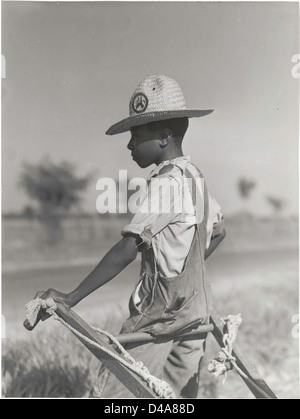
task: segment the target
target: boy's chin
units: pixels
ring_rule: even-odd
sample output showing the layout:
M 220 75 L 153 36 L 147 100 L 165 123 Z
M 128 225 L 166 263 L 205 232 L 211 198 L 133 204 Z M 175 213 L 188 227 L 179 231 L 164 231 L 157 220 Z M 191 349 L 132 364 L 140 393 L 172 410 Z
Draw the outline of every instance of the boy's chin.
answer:
M 135 160 L 136 164 L 141 168 L 145 168 L 149 167 L 152 163 L 147 162 L 143 162 Z

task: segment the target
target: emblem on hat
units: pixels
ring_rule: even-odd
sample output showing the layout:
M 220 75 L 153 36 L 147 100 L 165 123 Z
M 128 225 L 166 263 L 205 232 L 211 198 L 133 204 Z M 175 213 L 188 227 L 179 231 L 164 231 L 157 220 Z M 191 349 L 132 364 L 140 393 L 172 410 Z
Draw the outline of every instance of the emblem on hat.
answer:
M 132 101 L 132 105 L 133 109 L 136 113 L 140 113 L 144 112 L 147 108 L 148 104 L 148 99 L 146 95 L 142 93 L 137 93 L 134 97 Z

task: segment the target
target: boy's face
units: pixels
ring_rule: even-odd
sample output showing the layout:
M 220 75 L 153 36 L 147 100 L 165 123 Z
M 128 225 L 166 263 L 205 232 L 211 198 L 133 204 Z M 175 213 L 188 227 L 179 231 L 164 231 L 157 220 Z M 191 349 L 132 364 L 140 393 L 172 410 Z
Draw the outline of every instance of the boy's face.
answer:
M 158 159 L 161 152 L 160 139 L 160 131 L 150 131 L 146 125 L 142 125 L 131 129 L 131 138 L 127 146 L 131 153 L 133 159 L 141 168 L 145 168 L 155 163 Z

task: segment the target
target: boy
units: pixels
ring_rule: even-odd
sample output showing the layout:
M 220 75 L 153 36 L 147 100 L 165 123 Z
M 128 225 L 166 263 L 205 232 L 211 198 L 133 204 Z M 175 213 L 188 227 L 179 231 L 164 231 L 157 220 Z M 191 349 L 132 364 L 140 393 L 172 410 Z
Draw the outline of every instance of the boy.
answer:
M 160 343 L 149 343 L 141 345 L 130 344 L 125 347 L 136 360 L 142 361 L 154 376 L 163 379 L 169 383 L 177 397 L 197 397 L 200 362 L 204 352 L 205 340 L 181 341 L 173 339 L 177 331 L 189 330 L 209 321 L 211 306 L 211 291 L 205 276 L 204 262 L 225 236 L 220 208 L 209 195 L 202 174 L 190 161 L 190 157 L 182 154 L 182 141 L 188 126 L 188 118 L 204 116 L 213 110 L 187 110 L 181 89 L 177 82 L 166 76 L 148 76 L 139 85 L 130 99 L 130 116 L 109 128 L 108 135 L 131 131 L 131 138 L 128 144 L 133 160 L 143 169 L 153 164 L 157 166 L 151 173 L 145 194 L 141 201 L 141 205 L 130 224 L 124 227 L 122 231 L 123 238 L 110 250 L 97 266 L 75 290 L 67 295 L 54 290 L 48 290 L 41 298 L 54 298 L 72 307 L 92 292 L 112 279 L 137 257 L 138 251 L 142 255 L 140 279 L 132 294 L 129 304 L 130 315 L 123 325 L 121 333 L 129 333 L 141 331 L 157 336 L 162 335 L 166 338 Z M 133 396 L 103 365 L 91 396 L 107 398 L 124 398 Z M 163 194 L 159 188 L 155 188 L 155 180 L 163 180 L 172 185 L 173 194 L 168 193 L 170 211 L 161 211 L 167 195 Z

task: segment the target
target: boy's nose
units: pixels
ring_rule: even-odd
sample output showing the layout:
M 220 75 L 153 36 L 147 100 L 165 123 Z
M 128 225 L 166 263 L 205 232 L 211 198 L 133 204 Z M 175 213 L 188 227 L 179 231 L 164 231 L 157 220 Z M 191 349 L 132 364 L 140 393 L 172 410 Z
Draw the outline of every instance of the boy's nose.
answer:
M 132 151 L 134 149 L 134 145 L 132 137 L 127 146 L 128 149 Z

